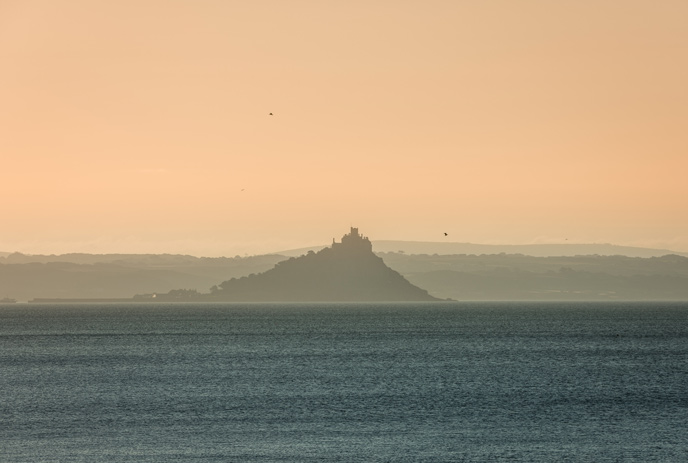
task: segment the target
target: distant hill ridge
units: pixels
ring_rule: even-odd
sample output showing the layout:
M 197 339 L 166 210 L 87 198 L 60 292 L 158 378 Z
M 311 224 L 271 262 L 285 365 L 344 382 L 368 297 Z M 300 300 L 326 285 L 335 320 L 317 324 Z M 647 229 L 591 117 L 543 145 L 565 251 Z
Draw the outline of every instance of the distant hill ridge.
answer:
M 538 257 L 587 256 L 585 255 L 641 257 L 645 258 L 673 255 L 688 257 L 688 253 L 664 249 L 627 246 L 608 244 L 550 244 L 504 245 L 479 244 L 456 242 L 405 241 L 395 240 L 376 240 L 371 242 L 376 253 L 403 252 L 408 254 L 469 255 L 517 254 Z M 255 256 L 213 257 L 203 257 L 181 254 L 134 254 L 118 253 L 100 254 L 78 253 L 56 254 L 25 254 L 18 252 L 0 252 L 0 264 L 50 263 L 65 262 L 80 264 L 113 263 L 124 265 L 130 264 L 151 266 L 182 265 L 220 265 Z M 327 247 L 326 245 L 315 246 L 292 249 L 266 254 L 259 256 L 274 256 L 297 257 L 312 251 L 317 252 Z
M 377 240 L 372 242 L 377 253 L 395 252 L 403 252 L 408 254 L 469 255 L 520 254 L 534 257 L 599 255 L 604 256 L 611 256 L 618 255 L 630 257 L 659 257 L 672 254 L 688 257 L 688 253 L 673 251 L 672 250 L 624 246 L 609 244 L 541 244 L 519 245 L 498 245 L 448 242 L 399 241 L 393 240 Z M 323 248 L 323 246 L 312 247 L 281 251 L 276 254 L 288 256 L 294 256 L 301 255 L 311 250 L 316 251 Z
M 436 297 L 460 300 L 612 300 L 688 300 L 688 256 L 666 254 L 659 257 L 629 257 L 618 254 L 624 247 L 612 246 L 606 255 L 599 249 L 591 254 L 543 257 L 530 256 L 526 253 L 493 253 L 486 253 L 448 249 L 447 253 L 434 253 L 432 249 L 403 248 L 403 242 L 391 242 L 390 251 L 376 252 L 386 266 L 399 273 L 411 283 L 425 289 Z M 96 299 L 130 298 L 135 294 L 164 294 L 173 290 L 178 295 L 198 296 L 214 287 L 218 291 L 220 282 L 269 271 L 279 262 L 289 258 L 282 255 L 268 255 L 227 258 L 202 258 L 181 255 L 123 254 L 76 254 L 40 256 L 13 253 L 10 259 L 0 258 L 0 296 L 23 301 L 35 299 Z M 372 248 L 377 251 L 378 242 L 372 241 Z M 307 254 L 307 249 L 297 255 Z

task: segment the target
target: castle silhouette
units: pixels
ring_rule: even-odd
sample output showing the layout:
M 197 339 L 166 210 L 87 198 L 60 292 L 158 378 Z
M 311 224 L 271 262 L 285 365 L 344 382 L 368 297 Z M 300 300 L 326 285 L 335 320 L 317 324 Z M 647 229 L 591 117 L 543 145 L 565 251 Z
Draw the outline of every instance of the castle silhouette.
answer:
M 368 238 L 359 234 L 358 228 L 352 227 L 350 229 L 350 233 L 343 236 L 340 243 L 337 243 L 333 237 L 332 249 L 337 251 L 348 252 L 372 252 L 372 244 Z

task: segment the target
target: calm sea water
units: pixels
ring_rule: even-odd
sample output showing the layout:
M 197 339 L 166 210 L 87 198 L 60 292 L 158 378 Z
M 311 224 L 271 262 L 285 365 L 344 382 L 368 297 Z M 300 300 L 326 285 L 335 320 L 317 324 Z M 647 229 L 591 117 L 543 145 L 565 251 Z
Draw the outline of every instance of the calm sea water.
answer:
M 6 305 L 0 307 L 0 462 L 122 462 L 126 461 L 281 462 L 318 462 L 587 461 L 688 462 L 688 303 L 529 303 L 437 303 L 429 304 Z

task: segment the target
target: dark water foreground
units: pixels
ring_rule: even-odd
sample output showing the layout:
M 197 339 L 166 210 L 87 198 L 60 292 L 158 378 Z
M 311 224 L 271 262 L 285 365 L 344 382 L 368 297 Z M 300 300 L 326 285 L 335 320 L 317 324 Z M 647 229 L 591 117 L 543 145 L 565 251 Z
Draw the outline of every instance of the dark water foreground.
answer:
M 546 304 L 432 303 L 428 304 L 194 305 L 0 305 L 0 462 L 72 462 L 169 461 L 237 462 L 308 461 L 377 462 L 519 461 L 688 462 L 688 303 L 598 304 Z

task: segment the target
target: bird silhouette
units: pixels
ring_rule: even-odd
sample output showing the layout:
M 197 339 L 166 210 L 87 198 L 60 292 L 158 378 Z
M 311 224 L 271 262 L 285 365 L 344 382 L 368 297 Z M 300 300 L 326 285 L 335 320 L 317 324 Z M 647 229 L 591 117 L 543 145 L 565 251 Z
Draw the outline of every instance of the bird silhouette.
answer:
M 268 114 L 272 116 L 274 114 L 271 112 Z
M 444 232 L 444 236 L 448 236 L 448 233 Z

